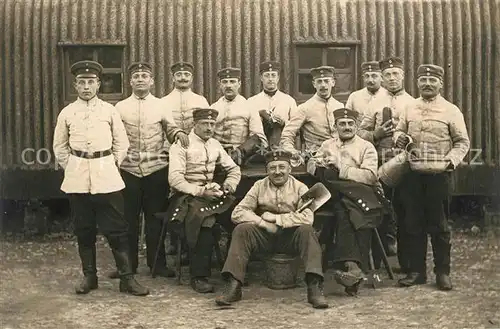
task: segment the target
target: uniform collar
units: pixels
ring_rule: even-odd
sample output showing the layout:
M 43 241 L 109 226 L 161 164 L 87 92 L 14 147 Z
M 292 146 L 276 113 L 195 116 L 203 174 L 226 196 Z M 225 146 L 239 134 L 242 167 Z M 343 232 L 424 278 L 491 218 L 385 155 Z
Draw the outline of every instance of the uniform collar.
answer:
M 339 146 L 345 145 L 349 145 L 355 143 L 358 137 L 357 135 L 353 135 L 355 136 L 349 140 L 345 141 L 343 141 L 339 138 L 337 136 L 337 141 L 336 141 Z
M 388 90 L 387 91 L 388 95 L 393 96 L 391 97 L 399 96 L 403 95 L 405 92 L 404 86 L 403 88 L 398 91 L 394 93 Z
M 321 97 L 317 94 L 315 94 L 314 97 L 316 100 L 324 103 L 327 103 L 333 98 L 331 94 L 330 97 L 327 99 L 325 99 Z
M 89 106 L 93 107 L 96 106 L 99 100 L 99 99 L 96 94 L 92 99 L 91 99 L 87 101 L 82 99 L 79 96 L 76 101 L 79 104 L 86 105 L 84 106 Z
M 263 88 L 262 92 L 269 97 L 274 97 L 279 91 L 279 89 L 274 90 L 276 91 L 271 92 L 267 91 L 264 89 Z
M 190 88 L 183 90 L 176 88 L 174 88 L 173 91 L 179 93 L 179 94 L 190 93 L 192 91 L 191 88 Z
M 431 103 L 436 101 L 439 100 L 440 96 L 440 94 L 439 94 L 434 97 L 430 99 L 424 99 L 422 96 L 421 98 L 423 102 L 427 103 Z
M 149 93 L 143 98 L 139 98 L 135 93 L 132 93 L 132 97 L 133 95 L 134 99 L 139 100 L 147 100 L 151 99 L 152 95 L 153 94 Z
M 373 93 L 370 91 L 369 90 L 366 86 L 365 89 L 368 95 L 373 96 L 374 96 L 380 93 L 383 87 L 379 87 L 379 89 Z
M 233 103 L 239 100 L 239 99 L 244 96 L 242 96 L 239 94 L 232 100 L 225 99 L 227 98 L 224 96 L 222 96 L 222 100 L 227 103 Z

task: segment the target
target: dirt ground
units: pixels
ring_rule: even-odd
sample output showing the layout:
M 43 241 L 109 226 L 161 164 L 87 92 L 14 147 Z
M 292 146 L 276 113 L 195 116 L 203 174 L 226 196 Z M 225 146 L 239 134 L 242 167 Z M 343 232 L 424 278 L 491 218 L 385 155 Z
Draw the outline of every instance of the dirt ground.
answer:
M 283 290 L 271 290 L 262 283 L 262 267 L 257 263 L 250 263 L 249 286 L 244 288 L 244 300 L 229 309 L 218 309 L 214 302 L 215 294 L 200 295 L 192 291 L 188 284 L 187 268 L 183 268 L 183 285 L 177 286 L 174 279 L 150 278 L 143 264 L 137 279 L 153 291 L 148 297 L 134 297 L 118 293 L 118 281 L 107 279 L 104 274 L 114 268 L 111 255 L 104 240 L 100 239 L 98 248 L 98 268 L 100 276 L 100 288 L 83 297 L 74 294 L 74 285 L 81 277 L 75 239 L 57 236 L 37 241 L 18 240 L 12 237 L 2 237 L 0 252 L 0 329 L 61 328 L 81 329 L 86 328 L 124 329 L 211 328 L 446 328 L 500 328 L 500 239 L 494 235 L 474 236 L 470 233 L 455 233 L 453 239 L 453 280 L 455 288 L 452 292 L 441 292 L 436 290 L 429 261 L 429 283 L 423 286 L 408 288 L 399 288 L 384 275 L 384 285 L 376 289 L 364 286 L 358 297 L 348 297 L 331 279 L 331 271 L 327 272 L 325 292 L 331 308 L 324 310 L 313 310 L 307 302 L 304 283 L 295 289 Z M 219 273 L 214 269 L 212 278 L 218 289 L 222 288 Z

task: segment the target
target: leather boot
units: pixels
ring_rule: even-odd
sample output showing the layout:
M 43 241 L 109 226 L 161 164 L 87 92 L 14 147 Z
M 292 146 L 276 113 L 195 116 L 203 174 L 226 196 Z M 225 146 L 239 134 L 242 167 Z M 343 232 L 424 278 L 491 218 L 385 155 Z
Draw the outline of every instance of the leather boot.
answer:
M 323 294 L 322 283 L 322 278 L 316 275 L 312 274 L 307 274 L 306 278 L 307 284 L 307 295 L 308 303 L 312 304 L 313 308 L 318 309 L 325 309 L 329 307 L 329 306 Z
M 86 294 L 93 290 L 98 288 L 98 282 L 96 266 L 96 250 L 95 243 L 93 246 L 85 245 L 79 242 L 78 247 L 79 254 L 81 261 L 82 265 L 82 269 L 84 276 L 83 280 L 75 287 L 75 292 L 78 294 Z
M 200 293 L 210 293 L 214 292 L 214 288 L 212 284 L 209 283 L 207 278 L 205 277 L 195 277 L 190 280 L 191 287 L 197 292 Z
M 120 278 L 120 283 L 119 288 L 120 292 L 128 293 L 137 296 L 144 296 L 149 294 L 149 290 L 145 287 L 141 286 L 135 279 L 131 269 L 130 262 L 129 254 L 127 248 L 127 243 L 126 238 L 120 237 L 109 237 L 108 240 L 111 247 L 118 271 Z
M 228 306 L 235 302 L 236 302 L 242 299 L 242 284 L 236 279 L 230 274 L 222 295 L 216 297 L 215 301 L 217 305 L 222 306 Z
M 366 280 L 366 278 L 363 272 L 359 267 L 357 263 L 348 261 L 349 262 L 345 262 L 345 266 L 347 269 L 347 271 L 343 271 L 337 270 L 334 273 L 334 278 L 338 284 L 345 286 L 345 291 L 348 295 L 352 296 L 356 296 L 358 290 L 361 283 Z
M 427 282 L 427 278 L 425 273 L 411 272 L 404 278 L 399 280 L 398 282 L 400 286 L 406 287 L 410 287 L 415 285 L 419 285 L 426 284 Z
M 446 291 L 452 290 L 453 288 L 451 280 L 448 274 L 440 273 L 442 274 L 436 274 L 436 283 L 439 290 Z

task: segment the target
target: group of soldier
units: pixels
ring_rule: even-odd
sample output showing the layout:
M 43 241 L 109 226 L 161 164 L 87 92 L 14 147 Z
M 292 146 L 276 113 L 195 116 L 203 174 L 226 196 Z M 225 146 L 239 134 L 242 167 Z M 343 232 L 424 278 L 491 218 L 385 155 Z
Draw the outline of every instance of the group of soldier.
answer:
M 133 94 L 114 106 L 98 98 L 102 65 L 92 61 L 77 62 L 71 67 L 78 99 L 60 111 L 54 135 L 54 154 L 65 172 L 61 189 L 68 194 L 75 219 L 75 230 L 84 278 L 76 288 L 76 293 L 85 294 L 98 287 L 96 263 L 96 242 L 97 226 L 106 237 L 115 259 L 117 270 L 109 276 L 120 279 L 120 291 L 136 295 L 146 295 L 150 292 L 134 279 L 138 266 L 139 214 L 144 212 L 147 252 L 147 264 L 155 276 L 172 277 L 176 274 L 167 267 L 166 251 L 159 212 L 167 214 L 172 239 L 181 239 L 189 257 L 190 281 L 193 290 L 202 293 L 214 292 L 214 287 L 209 281 L 214 240 L 213 227 L 218 222 L 232 234 L 222 274 L 227 284 L 216 298 L 217 305 L 229 305 L 241 299 L 246 267 L 253 252 L 291 250 L 300 255 L 305 267 L 308 302 L 315 308 L 327 308 L 328 304 L 323 294 L 323 266 L 320 239 L 335 240 L 333 259 L 335 280 L 346 287 L 346 292 L 355 292 L 366 276 L 371 248 L 373 227 L 380 228 L 387 254 L 396 254 L 405 277 L 399 280 L 401 287 L 427 283 L 426 266 L 427 234 L 431 236 L 437 287 L 442 290 L 452 290 L 450 275 L 450 232 L 444 210 L 449 191 L 450 172 L 462 161 L 469 149 L 469 141 L 462 112 L 441 96 L 444 69 L 436 65 L 424 64 L 417 69 L 417 81 L 420 97 L 416 99 L 404 91 L 404 67 L 401 58 L 391 57 L 378 62 L 366 62 L 361 65 L 365 88 L 351 94 L 345 106 L 332 96 L 335 80 L 335 69 L 329 65 L 311 69 L 312 83 L 317 92 L 310 99 L 298 106 L 292 97 L 279 90 L 280 63 L 272 61 L 261 63 L 260 72 L 263 91 L 247 99 L 240 95 L 241 71 L 237 68 L 224 68 L 217 73 L 223 96 L 213 104 L 191 90 L 194 68 L 190 63 L 180 62 L 170 66 L 175 89 L 161 100 L 150 93 L 154 80 L 153 67 L 147 62 L 132 63 L 128 69 Z M 324 226 L 319 239 L 313 230 L 314 212 L 305 204 L 306 185 L 291 175 L 293 165 L 303 162 L 309 172 L 328 188 L 332 196 L 326 207 L 333 211 L 335 219 Z M 408 149 L 410 144 L 418 151 L 423 164 L 406 174 L 396 187 L 387 187 L 378 180 L 378 168 L 395 156 L 397 150 Z M 268 176 L 257 181 L 240 201 L 233 196 L 241 180 L 241 168 L 261 158 Z M 446 167 L 436 170 L 430 161 L 437 157 Z M 301 150 L 296 150 L 296 140 L 299 134 L 303 141 Z M 373 217 L 374 211 L 385 214 L 381 221 Z

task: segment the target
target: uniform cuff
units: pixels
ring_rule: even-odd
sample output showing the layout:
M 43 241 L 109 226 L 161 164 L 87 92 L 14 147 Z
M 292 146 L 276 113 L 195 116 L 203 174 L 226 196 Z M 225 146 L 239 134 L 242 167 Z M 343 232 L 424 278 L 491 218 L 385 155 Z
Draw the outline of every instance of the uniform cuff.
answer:
M 275 219 L 276 217 L 275 223 L 276 221 L 276 225 L 281 227 L 283 226 L 283 222 L 282 215 L 278 214 L 274 215 L 276 216 Z
M 342 179 L 348 179 L 348 172 L 350 168 L 349 166 L 343 165 L 340 167 L 339 174 L 339 178 Z

